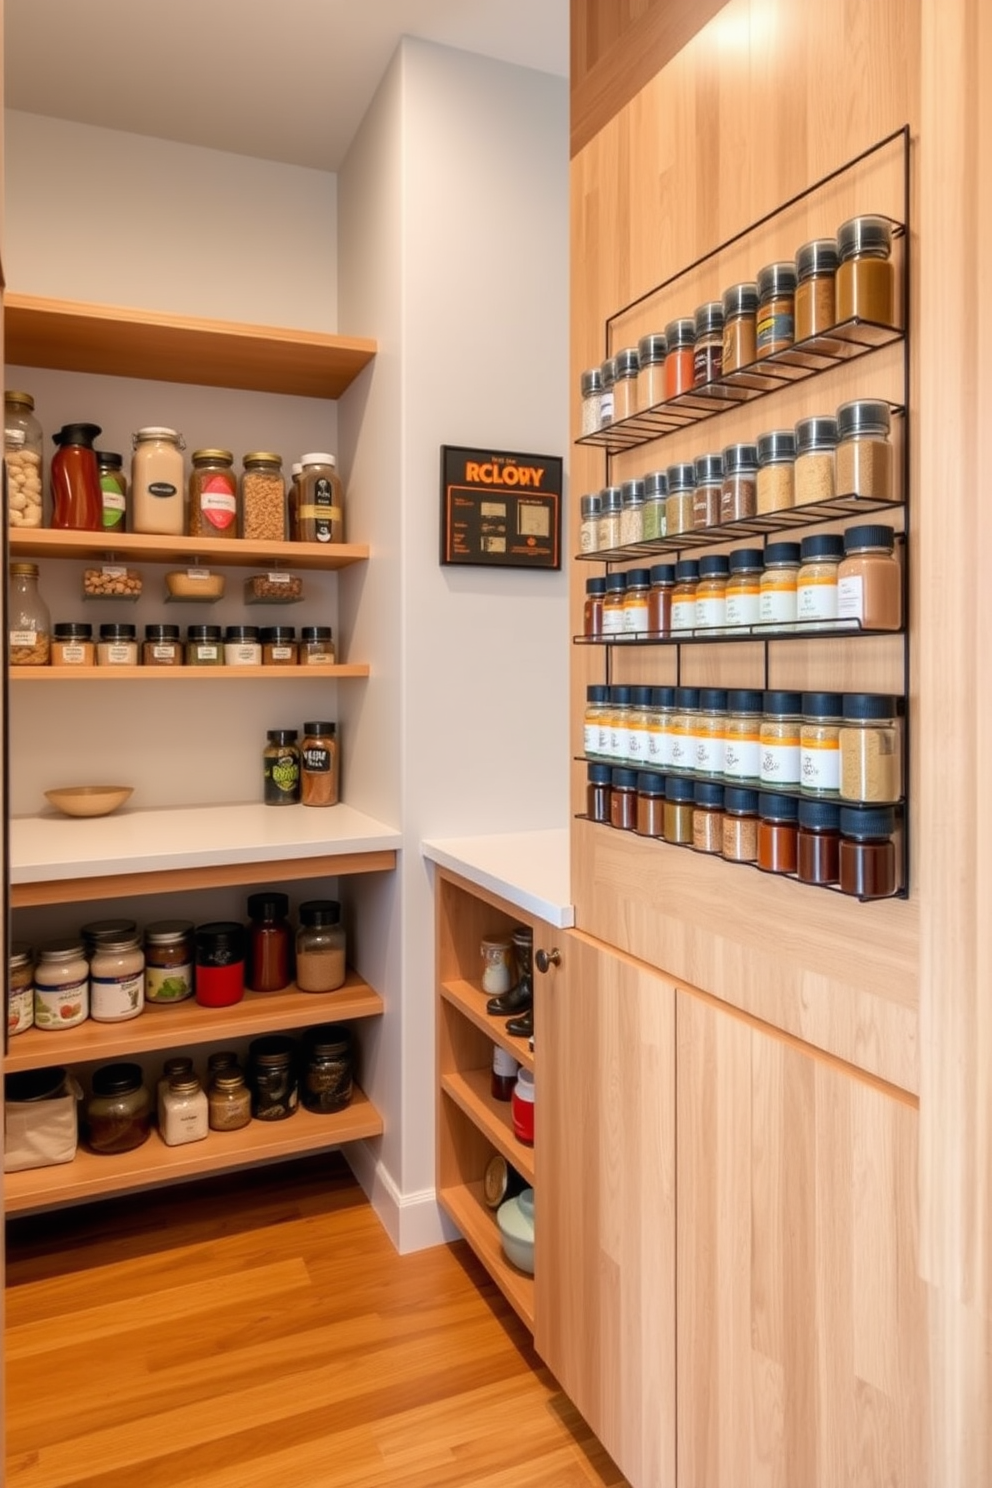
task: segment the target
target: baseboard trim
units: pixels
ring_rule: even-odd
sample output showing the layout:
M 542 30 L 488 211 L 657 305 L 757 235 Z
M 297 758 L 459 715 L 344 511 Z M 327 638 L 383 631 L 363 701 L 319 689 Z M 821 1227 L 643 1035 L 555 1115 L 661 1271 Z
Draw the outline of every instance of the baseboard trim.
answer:
M 399 1254 L 408 1254 L 460 1238 L 458 1232 L 439 1208 L 434 1187 L 403 1195 L 392 1176 L 366 1142 L 353 1142 L 342 1148 L 343 1155 Z

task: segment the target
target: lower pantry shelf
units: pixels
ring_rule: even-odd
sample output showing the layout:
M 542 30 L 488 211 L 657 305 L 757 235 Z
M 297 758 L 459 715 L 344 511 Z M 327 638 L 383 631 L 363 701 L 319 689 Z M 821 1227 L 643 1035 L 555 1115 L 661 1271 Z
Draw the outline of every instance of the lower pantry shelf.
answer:
M 495 1216 L 485 1205 L 481 1181 L 441 1188 L 438 1196 L 440 1204 L 527 1328 L 534 1333 L 534 1278 L 512 1266 L 503 1252 Z
M 533 1147 L 521 1143 L 513 1131 L 510 1103 L 496 1100 L 490 1093 L 490 1069 L 486 1068 L 444 1073 L 441 1077 L 441 1088 L 444 1094 L 456 1103 L 491 1144 L 532 1187 L 534 1183 L 535 1172 Z

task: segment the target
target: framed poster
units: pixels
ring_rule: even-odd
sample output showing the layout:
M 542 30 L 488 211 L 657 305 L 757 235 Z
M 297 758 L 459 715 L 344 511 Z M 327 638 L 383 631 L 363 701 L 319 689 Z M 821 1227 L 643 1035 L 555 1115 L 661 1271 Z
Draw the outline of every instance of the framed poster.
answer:
M 441 527 L 440 560 L 443 565 L 464 565 L 534 569 L 561 569 L 561 515 L 563 464 L 561 457 L 450 446 L 441 446 Z

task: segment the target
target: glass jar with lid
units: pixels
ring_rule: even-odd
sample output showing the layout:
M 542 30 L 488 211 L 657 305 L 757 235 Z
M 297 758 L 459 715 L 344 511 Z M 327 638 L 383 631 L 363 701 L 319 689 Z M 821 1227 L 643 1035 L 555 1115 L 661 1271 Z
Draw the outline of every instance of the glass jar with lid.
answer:
M 637 784 L 638 772 L 633 769 L 625 767 L 614 767 L 611 772 L 610 813 L 610 825 L 616 830 L 637 831 Z
M 332 721 L 315 720 L 305 722 L 300 748 L 300 802 L 307 807 L 329 807 L 338 804 L 340 797 L 340 752 L 336 723 Z
M 221 1132 L 243 1129 L 251 1122 L 251 1094 L 246 1084 L 244 1072 L 237 1064 L 224 1066 L 215 1072 L 207 1093 L 208 1107 L 208 1124 L 210 1129 Z
M 693 462 L 682 462 L 667 468 L 666 527 L 666 532 L 669 537 L 692 531 L 694 522 L 695 466 Z
M 736 443 L 726 448 L 723 453 L 723 482 L 721 492 L 719 518 L 720 523 L 731 522 L 754 516 L 757 511 L 757 446 L 749 443 Z
M 695 591 L 694 629 L 699 630 L 722 631 L 726 624 L 726 592 L 729 574 L 729 561 L 727 555 L 705 555 L 699 562 L 699 578 Z
M 85 1107 L 86 1142 L 94 1153 L 113 1154 L 134 1150 L 147 1140 L 151 1132 L 153 1109 L 151 1094 L 145 1083 L 141 1067 L 138 1063 L 124 1062 L 101 1067 L 93 1072 L 92 1093 Z
M 797 868 L 798 802 L 792 797 L 767 792 L 760 795 L 759 802 L 758 847 L 757 864 L 765 872 L 794 874 Z
M 191 921 L 178 919 L 152 922 L 145 927 L 144 936 L 145 971 L 145 999 L 147 1003 L 166 1005 L 188 1000 L 194 994 L 193 965 L 193 925 Z
M 836 493 L 835 455 L 837 440 L 837 420 L 833 417 L 816 416 L 800 420 L 796 426 L 795 505 L 799 506 L 833 499 Z
M 840 323 L 856 318 L 887 326 L 894 324 L 894 269 L 891 260 L 892 225 L 888 218 L 876 215 L 854 217 L 842 224 L 838 231 L 839 265 L 836 278 L 837 315 Z
M 894 804 L 902 796 L 902 758 L 901 731 L 895 696 L 886 694 L 844 694 L 839 741 L 840 751 L 840 796 L 842 800 L 870 804 Z
M 627 583 L 627 574 L 614 572 L 606 576 L 606 589 L 603 605 L 603 633 L 605 637 L 616 638 L 622 635 L 624 628 L 624 600 Z
M 763 716 L 760 729 L 761 759 L 760 780 L 764 785 L 799 789 L 801 775 L 801 742 L 800 738 L 802 703 L 801 693 L 781 690 L 771 690 L 764 693 Z
M 600 428 L 606 428 L 614 422 L 614 399 L 615 365 L 614 357 L 607 357 L 600 365 L 601 390 L 600 395 Z
M 656 838 L 663 836 L 665 782 L 663 776 L 650 772 L 641 771 L 637 776 L 637 813 L 636 830 L 638 835 Z
M 610 816 L 611 766 L 607 764 L 590 764 L 587 769 L 586 812 L 590 820 L 603 824 L 609 824 Z
M 237 537 L 239 508 L 237 479 L 233 470 L 233 454 L 230 450 L 206 448 L 193 451 L 191 457 L 192 467 L 189 479 L 187 518 L 187 532 L 190 536 L 208 538 Z
M 142 646 L 141 663 L 146 666 L 178 666 L 184 664 L 184 649 L 181 639 L 179 625 L 153 623 L 145 625 L 144 638 Z
M 663 469 L 646 474 L 644 481 L 645 497 L 643 512 L 643 541 L 653 541 L 667 536 L 666 502 L 667 498 L 667 474 Z
M 164 1059 L 162 1073 L 156 1085 L 156 1107 L 160 1127 L 165 1124 L 162 1104 L 173 1075 L 180 1074 L 187 1074 L 192 1075 L 194 1071 L 193 1060 L 189 1056 L 181 1055 L 174 1055 Z M 211 1061 L 215 1056 L 210 1055 Z
M 691 845 L 693 841 L 693 822 L 695 790 L 693 781 L 675 776 L 665 776 L 664 841 L 674 845 Z
M 160 1105 L 161 1116 L 160 1135 L 167 1146 L 174 1147 L 206 1139 L 209 1129 L 209 1110 L 208 1099 L 196 1074 L 192 1072 L 172 1074 Z
M 850 528 L 844 534 L 844 557 L 838 569 L 838 615 L 843 620 L 857 620 L 863 628 L 874 630 L 898 630 L 902 623 L 902 571 L 894 552 L 894 528 L 881 524 L 865 524 Z
M 763 515 L 792 507 L 795 503 L 795 467 L 796 449 L 795 432 L 791 429 L 769 431 L 759 436 L 756 442 L 758 468 L 756 481 L 757 513 Z
M 810 795 L 835 797 L 839 794 L 840 774 L 840 751 L 839 738 L 843 700 L 841 694 L 832 692 L 809 692 L 802 695 L 802 722 L 800 732 L 800 787 L 803 792 Z
M 133 532 L 176 536 L 185 532 L 183 461 L 184 439 L 177 430 L 161 426 L 147 426 L 138 430 L 132 437 L 133 451 L 131 466 L 131 519 Z
M 299 926 L 296 936 L 296 982 L 300 991 L 319 992 L 333 991 L 344 984 L 346 977 L 346 934 L 344 926 L 340 923 L 341 907 L 339 902 L 334 900 L 313 900 L 302 903 L 299 908 Z
M 723 369 L 723 348 L 724 316 L 722 300 L 717 300 L 701 304 L 695 311 L 694 375 L 693 383 L 695 387 L 703 387 L 720 379 Z
M 613 550 L 621 545 L 621 534 L 622 492 L 620 486 L 607 486 L 600 491 L 600 508 L 598 522 L 596 551 Z
M 839 880 L 841 891 L 864 900 L 889 897 L 897 891 L 899 882 L 894 836 L 896 825 L 895 812 L 891 806 L 861 807 L 841 806 L 839 813 L 840 836 L 839 851 Z
M 645 498 L 645 482 L 640 478 L 622 482 L 621 490 L 620 542 L 622 546 L 639 543 L 643 540 L 644 531 L 643 510 Z
M 43 430 L 34 412 L 35 404 L 32 394 L 8 390 L 5 394 L 5 432 L 4 455 L 8 484 L 8 520 L 11 527 L 38 528 L 43 524 Z
M 832 885 L 839 881 L 839 806 L 834 802 L 815 800 L 800 800 L 798 809 L 797 874 L 801 882 L 816 885 Z
M 673 634 L 685 631 L 691 631 L 695 624 L 695 600 L 700 571 L 698 560 L 682 559 L 675 564 L 675 585 L 672 591 L 671 608 L 671 628 Z
M 717 525 L 720 520 L 724 471 L 722 453 L 708 453 L 695 459 L 695 488 L 693 498 L 693 528 L 697 529 Z
M 658 769 L 665 769 L 671 762 L 671 738 L 670 723 L 674 705 L 675 689 L 669 686 L 652 688 L 649 710 L 647 749 L 647 764 Z
M 259 636 L 262 647 L 262 664 L 268 666 L 297 666 L 299 657 L 295 626 L 272 626 L 261 628 Z
M 801 342 L 821 334 L 837 322 L 835 280 L 838 263 L 837 241 L 829 237 L 808 241 L 798 249 L 796 258 L 795 325 L 796 342 Z
M 627 737 L 623 753 L 624 759 L 634 767 L 641 768 L 647 762 L 648 748 L 648 731 L 650 720 L 651 686 L 638 685 L 631 688 L 631 705 L 627 720 Z
M 638 350 L 636 346 L 621 349 L 614 355 L 614 380 L 613 395 L 614 399 L 613 420 L 615 422 L 628 418 L 637 412 L 637 382 L 639 367 Z
M 764 567 L 760 581 L 759 616 L 761 625 L 782 630 L 793 630 L 797 614 L 797 582 L 800 559 L 800 544 L 792 542 L 769 543 L 764 550 Z
M 626 685 L 614 685 L 609 688 L 610 698 L 610 726 L 609 755 L 612 760 L 620 762 L 625 761 L 628 741 L 628 722 L 632 705 L 632 689 Z
M 665 400 L 670 400 L 692 389 L 695 377 L 695 320 L 686 316 L 670 322 L 665 329 L 667 350 L 664 368 L 665 376 Z
M 324 452 L 314 452 L 303 455 L 301 462 L 300 493 L 293 538 L 297 541 L 325 543 L 344 543 L 344 492 L 334 455 Z
M 585 581 L 585 597 L 583 609 L 583 635 L 590 638 L 599 638 L 603 635 L 606 582 L 604 577 L 595 577 Z
M 728 700 L 727 690 L 720 688 L 701 688 L 699 694 L 699 709 L 694 722 L 695 755 L 694 772 L 697 777 L 720 780 L 724 773 Z
M 15 562 L 10 564 L 10 584 L 8 602 L 8 658 L 10 666 L 47 666 L 50 660 L 51 644 L 51 622 L 49 609 L 38 589 L 39 566 L 35 563 Z
M 246 625 L 227 625 L 224 634 L 223 659 L 226 666 L 254 666 L 261 665 L 262 653 L 258 627 Z
M 126 530 L 127 492 L 127 480 L 123 470 L 123 456 L 117 452 L 98 450 L 96 454 L 102 502 L 102 526 L 106 533 L 122 533 Z
M 282 458 L 278 453 L 270 451 L 253 451 L 244 455 L 240 486 L 241 532 L 244 539 L 280 542 L 286 539 L 286 498 L 285 481 L 282 470 Z
M 691 687 L 676 687 L 674 704 L 670 722 L 671 747 L 669 767 L 672 771 L 687 775 L 692 773 L 695 764 L 696 718 L 699 706 L 700 689 Z
M 9 947 L 7 997 L 7 1032 L 10 1037 L 25 1031 L 34 1025 L 34 953 L 30 946 L 22 942 L 13 942 Z
M 725 594 L 725 620 L 727 628 L 737 630 L 759 623 L 760 581 L 764 563 L 764 554 L 761 548 L 737 549 L 728 556 L 729 574 Z
M 724 787 L 720 785 L 705 781 L 697 781 L 694 786 L 693 819 L 693 835 L 692 846 L 699 852 L 718 854 L 722 853 Z
M 736 782 L 758 782 L 761 777 L 761 746 L 760 731 L 763 714 L 764 693 L 757 689 L 730 689 L 727 694 L 727 716 L 726 720 L 723 774 L 726 780 Z
M 758 303 L 757 285 L 751 281 L 729 286 L 723 293 L 723 308 L 724 320 L 722 370 L 724 376 L 751 365 L 757 357 L 756 322 Z
M 345 1109 L 352 1099 L 353 1089 L 351 1032 L 345 1024 L 328 1023 L 306 1029 L 303 1039 L 303 1055 L 301 1079 L 301 1101 L 307 1110 L 320 1114 L 328 1114 Z
M 96 648 L 97 665 L 102 666 L 134 666 L 138 664 L 138 647 L 135 625 L 127 623 L 105 623 L 100 626 L 99 638 Z
M 580 497 L 580 507 L 579 548 L 582 553 L 597 552 L 599 537 L 599 521 L 602 505 L 599 493 L 590 493 Z
M 597 433 L 601 427 L 600 408 L 602 386 L 601 371 L 598 366 L 583 371 L 580 375 L 581 421 L 581 437 Z
M 663 402 L 665 398 L 664 366 L 667 352 L 667 342 L 663 331 L 643 336 L 638 343 L 639 368 L 637 390 L 637 404 L 640 411 L 649 409 Z
M 652 565 L 649 571 L 650 582 L 647 629 L 651 636 L 666 637 L 671 635 L 672 615 L 671 617 L 672 600 L 675 584 L 675 565 L 666 563 Z
M 138 1016 L 144 1007 L 145 975 L 145 960 L 140 941 L 136 935 L 111 939 L 102 939 L 95 946 L 90 965 L 90 1017 L 97 1022 L 108 1022 L 128 1021 Z
M 187 626 L 185 658 L 187 666 L 219 666 L 224 665 L 225 660 L 222 630 L 220 626 L 199 624 Z
M 334 665 L 336 661 L 336 651 L 331 626 L 303 626 L 300 631 L 299 662 L 300 666 L 317 665 Z
M 782 261 L 765 265 L 757 274 L 758 305 L 756 331 L 756 355 L 759 360 L 778 353 L 792 346 L 795 338 L 794 303 L 796 284 L 796 271 L 794 261 Z
M 287 919 L 289 900 L 286 894 L 275 891 L 265 891 L 247 896 L 247 908 L 250 921 L 247 932 L 247 950 L 245 970 L 245 985 L 247 989 L 259 992 L 271 992 L 285 989 L 292 982 L 292 953 L 293 935 Z
M 267 731 L 267 740 L 263 755 L 263 800 L 265 805 L 284 806 L 300 803 L 300 759 L 298 741 L 298 731 L 294 729 L 275 729 Z
M 89 1015 L 89 966 L 81 941 L 70 937 L 45 942 L 38 946 L 35 970 L 35 1027 L 46 1031 L 71 1028 L 86 1020 Z
M 844 553 L 844 538 L 839 534 L 810 534 L 802 539 L 800 547 L 800 566 L 797 576 L 797 621 L 807 623 L 812 630 L 819 622 L 829 626 L 837 621 L 838 613 L 838 568 Z
M 748 863 L 756 862 L 757 857 L 758 808 L 759 792 L 736 786 L 727 786 L 724 792 L 724 806 L 722 854 L 726 861 Z
M 648 632 L 650 576 L 650 571 L 646 568 L 635 568 L 627 571 L 623 607 L 623 632 L 627 637 L 642 636 Z
M 590 684 L 586 690 L 586 701 L 583 726 L 583 743 L 584 755 L 592 757 L 602 757 L 608 755 L 609 735 L 609 688 L 601 684 Z
M 842 404 L 837 410 L 836 483 L 838 493 L 887 502 L 893 499 L 893 449 L 890 441 L 891 417 L 889 405 L 884 400 L 862 399 Z
M 195 996 L 198 1004 L 209 1007 L 220 1007 L 233 1005 L 243 1000 L 246 943 L 244 927 L 237 921 L 215 921 L 198 926 L 194 933 L 195 955 Z
M 51 647 L 51 665 L 56 666 L 94 666 L 96 655 L 91 624 L 76 622 L 58 622 L 54 625 Z

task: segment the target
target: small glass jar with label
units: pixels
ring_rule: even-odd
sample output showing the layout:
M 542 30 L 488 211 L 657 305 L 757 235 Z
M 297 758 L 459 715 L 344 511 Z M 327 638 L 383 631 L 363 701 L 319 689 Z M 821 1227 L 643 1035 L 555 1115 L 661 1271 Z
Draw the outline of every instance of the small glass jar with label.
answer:
M 612 760 L 625 761 L 629 735 L 629 719 L 632 706 L 632 692 L 630 687 L 625 685 L 615 685 L 610 687 L 610 732 L 609 755 Z
M 580 497 L 579 551 L 583 553 L 597 552 L 599 537 L 599 521 L 602 503 L 599 493 L 590 493 Z
M 225 659 L 221 626 L 197 624 L 187 626 L 185 657 L 188 666 L 223 666 Z
M 822 238 L 809 241 L 800 247 L 796 256 L 797 281 L 795 295 L 795 336 L 797 343 L 819 335 L 837 323 L 835 282 L 838 260 L 837 244 L 833 238 Z
M 610 819 L 611 768 L 608 764 L 590 764 L 587 771 L 586 804 L 586 814 L 591 821 L 608 824 Z
M 838 571 L 838 617 L 843 620 L 856 620 L 865 630 L 898 630 L 902 623 L 902 571 L 894 552 L 894 528 L 881 524 L 864 524 L 848 529 L 843 537 L 844 555 Z
M 829 627 L 838 618 L 838 568 L 844 553 L 844 538 L 839 534 L 812 534 L 803 538 L 800 547 L 800 566 L 797 576 L 797 620 L 814 629 L 818 623 L 825 623 Z
M 663 331 L 643 336 L 638 343 L 639 368 L 637 390 L 637 404 L 640 411 L 649 409 L 663 402 L 665 398 L 664 367 L 667 353 L 667 342 Z
M 669 537 L 693 531 L 694 518 L 695 464 L 691 462 L 682 462 L 667 468 L 666 532 Z
M 640 771 L 637 776 L 637 815 L 636 830 L 639 835 L 648 837 L 659 838 L 663 836 L 664 822 L 664 804 L 665 786 L 664 777 L 652 772 Z
M 180 626 L 172 624 L 151 623 L 145 626 L 144 638 L 141 657 L 142 664 L 146 666 L 180 666 L 184 664 L 185 653 L 180 634 Z
M 209 1129 L 209 1100 L 194 1072 L 173 1073 L 160 1103 L 160 1135 L 167 1146 L 174 1147 L 206 1139 Z
M 299 908 L 299 925 L 296 938 L 296 982 L 300 991 L 320 993 L 335 990 L 344 984 L 347 976 L 347 944 L 345 927 L 341 922 L 341 906 L 337 900 L 313 900 L 302 903 Z
M 756 485 L 757 489 L 757 513 L 763 515 L 790 508 L 795 504 L 795 471 L 796 443 L 794 429 L 772 430 L 759 436 L 756 443 L 758 465 Z
M 842 695 L 834 692 L 810 692 L 802 695 L 802 721 L 800 733 L 800 787 L 804 793 L 819 796 L 835 797 L 839 794 L 840 774 L 840 754 L 839 737 L 843 700 Z
M 757 866 L 766 872 L 794 874 L 797 868 L 798 803 L 794 798 L 769 792 L 761 794 L 759 801 L 758 847 Z
M 133 666 L 138 664 L 138 646 L 136 636 L 136 627 L 132 624 L 105 623 L 100 626 L 99 641 L 96 648 L 98 666 L 113 666 L 118 665 Z
M 614 422 L 614 398 L 615 364 L 613 357 L 607 357 L 600 365 L 601 390 L 600 395 L 600 428 L 606 428 Z
M 352 1040 L 349 1028 L 342 1024 L 329 1023 L 306 1029 L 304 1034 L 300 1089 L 302 1105 L 309 1111 L 319 1114 L 330 1114 L 343 1109 L 351 1102 L 353 1091 L 352 1058 Z M 496 1098 L 510 1100 L 510 1094 L 496 1097 L 497 1065 L 502 1073 L 510 1060 L 516 1067 L 517 1061 L 494 1045 L 492 1091 Z
M 620 542 L 623 547 L 643 541 L 644 531 L 643 511 L 645 498 L 645 484 L 643 479 L 633 479 L 621 483 L 621 494 Z
M 757 548 L 735 550 L 729 556 L 729 574 L 725 594 L 726 613 L 725 620 L 728 629 L 738 630 L 759 623 L 760 581 L 764 563 L 764 550 Z
M 724 688 L 701 688 L 699 695 L 699 709 L 695 719 L 694 730 L 695 749 L 694 774 L 698 777 L 718 780 L 723 778 L 725 759 L 728 694 Z
M 335 457 L 327 452 L 314 452 L 303 455 L 301 463 L 300 490 L 293 539 L 297 541 L 327 544 L 344 542 L 344 492 Z
M 606 587 L 605 578 L 595 577 L 585 581 L 585 596 L 583 608 L 583 635 L 590 638 L 601 638 L 603 634 L 603 615 Z
M 726 376 L 752 364 L 757 356 L 756 335 L 756 316 L 758 304 L 758 293 L 756 283 L 744 282 L 729 287 L 723 294 L 724 331 L 723 338 L 722 372 Z
M 671 722 L 674 710 L 676 689 L 670 686 L 652 688 L 648 734 L 648 745 L 647 760 L 650 765 L 659 769 L 667 769 L 671 763 Z
M 839 805 L 828 801 L 800 800 L 798 810 L 797 872 L 800 882 L 819 886 L 835 884 L 839 879 Z
M 144 1007 L 145 997 L 145 960 L 140 941 L 135 937 L 102 940 L 97 943 L 90 964 L 90 1016 L 94 1021 L 110 1023 L 129 1020 L 138 1016 Z
M 683 774 L 691 774 L 695 764 L 696 721 L 700 700 L 699 689 L 691 687 L 676 687 L 674 705 L 670 723 L 671 745 L 671 759 L 669 767 L 672 771 Z
M 149 923 L 144 929 L 145 978 L 145 1001 L 157 1005 L 167 1005 L 188 1000 L 194 994 L 193 963 L 193 922 L 186 920 L 166 920 Z
M 837 494 L 835 455 L 837 440 L 837 423 L 834 417 L 815 416 L 800 420 L 796 426 L 795 505 L 799 506 L 832 500 Z
M 600 410 L 602 383 L 600 367 L 583 370 L 580 377 L 581 415 L 581 437 L 597 433 L 601 427 Z
M 783 630 L 792 630 L 797 616 L 797 582 L 800 563 L 800 544 L 792 542 L 768 543 L 764 553 L 764 568 L 760 579 L 759 619 L 762 626 Z
M 247 540 L 285 541 L 286 537 L 286 496 L 281 455 L 270 451 L 254 451 L 245 454 L 240 485 L 241 535 Z
M 693 498 L 693 529 L 699 529 L 719 524 L 720 519 L 723 481 L 724 474 L 722 453 L 708 453 L 695 459 L 695 488 Z
M 290 1118 L 297 1111 L 299 1100 L 299 1079 L 297 1059 L 297 1047 L 294 1041 L 286 1036 L 276 1035 L 253 1040 L 249 1047 L 248 1068 L 248 1082 L 252 1097 L 252 1113 L 255 1120 L 276 1121 Z
M 621 349 L 614 355 L 614 381 L 613 394 L 614 400 L 613 421 L 617 422 L 632 416 L 637 410 L 637 382 L 639 367 L 638 351 L 636 346 Z
M 519 1061 L 500 1045 L 494 1044 L 492 1054 L 490 1092 L 494 1099 L 507 1103 L 511 1101 L 520 1066 Z
M 13 942 L 10 947 L 8 964 L 7 1029 L 8 1036 L 14 1036 L 34 1026 L 34 959 L 31 947 L 25 943 Z
M 614 638 L 622 635 L 624 628 L 624 599 L 626 591 L 627 578 L 626 573 L 613 572 L 606 576 L 606 589 L 603 605 L 603 633 L 605 637 Z
M 133 452 L 131 464 L 131 530 L 138 533 L 159 534 L 173 536 L 182 535 L 185 529 L 183 462 L 184 438 L 177 430 L 159 426 L 145 426 L 133 434 Z
M 730 689 L 727 695 L 727 717 L 726 721 L 723 774 L 726 780 L 736 782 L 758 782 L 761 777 L 761 750 L 760 729 L 763 716 L 764 693 L 757 689 Z
M 585 755 L 591 757 L 604 756 L 608 751 L 609 688 L 601 684 L 592 684 L 587 687 L 583 727 L 583 745 Z
M 758 811 L 759 792 L 735 786 L 727 786 L 724 792 L 723 840 L 722 853 L 725 860 L 732 862 L 752 863 L 757 861 Z
M 654 564 L 649 570 L 650 582 L 647 628 L 649 635 L 660 637 L 668 637 L 671 633 L 671 614 L 672 596 L 675 585 L 675 567 L 671 563 Z
M 764 693 L 763 716 L 760 731 L 761 753 L 761 766 L 760 779 L 763 784 L 787 788 L 799 788 L 801 773 L 801 742 L 800 738 L 802 699 L 800 692 L 773 690 Z
M 723 350 L 724 314 L 722 300 L 705 303 L 696 308 L 695 317 L 694 370 L 693 385 L 698 388 L 719 380 L 723 369 Z
M 58 622 L 54 627 L 51 648 L 51 665 L 56 666 L 94 666 L 96 653 L 93 639 L 92 627 L 89 623 L 67 622 Z
M 260 634 L 263 665 L 297 666 L 299 657 L 295 627 L 288 626 L 261 627 Z
M 796 273 L 794 261 L 783 261 L 765 265 L 757 274 L 758 305 L 757 314 L 756 357 L 760 360 L 783 351 L 793 345 L 795 338 L 794 300 L 796 287 Z
M 675 564 L 675 585 L 672 591 L 671 602 L 671 628 L 673 634 L 692 630 L 695 624 L 695 611 L 696 590 L 700 575 L 700 566 L 698 560 L 682 559 Z
M 721 491 L 719 521 L 723 523 L 736 521 L 754 516 L 757 511 L 757 446 L 749 443 L 737 443 L 726 448 L 723 453 L 723 482 Z
M 665 400 L 670 400 L 692 389 L 695 379 L 695 320 L 684 316 L 667 324 L 665 331 L 667 349 L 665 364 Z
M 15 562 L 10 564 L 9 571 L 11 581 L 8 602 L 8 659 L 11 666 L 47 666 L 50 661 L 51 639 L 51 622 L 49 610 L 38 589 L 38 564 Z
M 262 654 L 258 628 L 254 626 L 238 625 L 228 625 L 225 630 L 223 654 L 225 666 L 261 666 Z
M 867 804 L 892 804 L 898 802 L 902 794 L 902 755 L 901 730 L 895 697 L 887 694 L 845 694 L 843 698 L 842 719 L 839 739 L 840 751 L 840 797 L 844 800 Z
M 300 666 L 321 665 L 334 665 L 336 661 L 336 652 L 331 626 L 303 626 L 300 631 L 299 654 L 299 662 Z
M 294 729 L 276 729 L 267 731 L 267 741 L 263 754 L 264 804 L 276 806 L 300 804 L 300 756 L 298 742 L 298 731 Z
M 293 948 L 293 933 L 288 921 L 289 900 L 286 894 L 276 891 L 265 891 L 247 896 L 247 908 L 250 922 L 247 928 L 247 951 L 245 969 L 245 988 L 257 992 L 271 992 L 283 990 L 291 984 L 293 972 L 292 956 Z
M 305 721 L 300 748 L 300 787 L 302 805 L 312 807 L 326 807 L 336 805 L 340 798 L 340 755 L 336 724 L 331 721 Z
M 75 1027 L 89 1017 L 89 966 L 81 941 L 71 937 L 44 942 L 38 947 L 34 978 L 35 990 L 35 1027 L 47 1031 Z
M 724 789 L 722 785 L 699 780 L 694 787 L 693 836 L 692 846 L 699 852 L 718 854 L 722 853 Z
M 667 475 L 664 469 L 647 473 L 644 480 L 645 496 L 643 512 L 643 541 L 653 541 L 667 536 L 667 515 L 666 511 L 667 489 Z
M 102 1155 L 110 1155 L 131 1151 L 142 1145 L 150 1136 L 153 1114 L 151 1091 L 145 1084 L 141 1066 L 136 1063 L 126 1062 L 101 1067 L 93 1072 L 92 1093 L 85 1107 L 86 1141 L 91 1150 Z
M 637 823 L 637 771 L 624 767 L 618 767 L 611 770 L 610 823 L 614 829 L 632 831 L 636 831 Z
M 621 486 L 607 486 L 600 491 L 600 508 L 598 517 L 596 551 L 612 550 L 618 548 L 621 542 L 622 496 Z
M 643 635 L 648 631 L 650 572 L 646 567 L 627 570 L 623 604 L 623 633 L 629 637 Z
M 127 480 L 123 470 L 123 459 L 120 453 L 108 451 L 96 451 L 102 506 L 102 528 L 106 534 L 124 533 L 126 525 L 126 506 Z
M 237 1064 L 229 1064 L 218 1069 L 210 1082 L 207 1094 L 208 1104 L 208 1123 L 211 1130 L 225 1132 L 243 1129 L 251 1122 L 251 1095 L 246 1083 L 244 1072 Z
M 648 750 L 648 731 L 650 720 L 651 686 L 638 685 L 631 689 L 631 706 L 627 722 L 627 741 L 624 751 L 624 759 L 633 766 L 640 768 L 647 762 Z
M 691 780 L 668 775 L 665 779 L 664 840 L 672 845 L 691 845 L 693 840 L 694 784 Z
M 727 555 L 705 555 L 699 562 L 699 578 L 695 590 L 694 628 L 698 630 L 721 631 L 726 627 L 726 593 L 729 576 L 729 561 Z
M 491 996 L 499 996 L 509 991 L 515 984 L 512 944 L 508 936 L 494 936 L 483 937 L 480 943 L 481 979 L 481 987 L 483 992 Z

